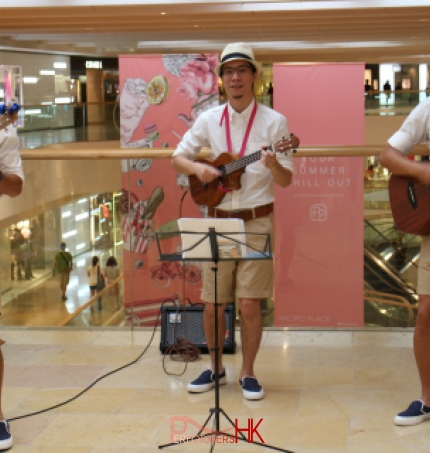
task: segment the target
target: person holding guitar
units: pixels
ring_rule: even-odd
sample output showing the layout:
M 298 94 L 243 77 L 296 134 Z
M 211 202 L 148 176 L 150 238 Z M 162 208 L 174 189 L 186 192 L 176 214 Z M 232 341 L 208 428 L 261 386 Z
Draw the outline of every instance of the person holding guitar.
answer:
M 194 124 L 183 137 L 173 156 L 172 165 L 180 173 L 189 175 L 191 192 L 193 178 L 203 194 L 192 196 L 197 204 L 208 206 L 208 216 L 215 218 L 240 218 L 244 220 L 246 232 L 269 234 L 273 241 L 273 218 L 274 184 L 286 189 L 291 184 L 293 171 L 292 158 L 283 152 L 291 151 L 299 145 L 298 138 L 289 134 L 286 118 L 270 108 L 256 102 L 253 91 L 253 86 L 263 66 L 255 60 L 253 50 L 245 43 L 227 44 L 221 55 L 221 60 L 214 70 L 220 78 L 228 100 L 227 104 L 214 107 L 198 116 Z M 198 378 L 188 384 L 188 391 L 192 393 L 206 392 L 215 386 L 215 372 L 221 385 L 226 383 L 226 373 L 220 355 L 219 368 L 215 370 L 215 356 L 213 350 L 215 345 L 214 318 L 218 312 L 219 340 L 218 350 L 222 352 L 226 326 L 224 312 L 225 304 L 238 299 L 241 316 L 242 364 L 239 379 L 244 398 L 251 400 L 264 398 L 264 391 L 254 372 L 254 365 L 262 335 L 262 316 L 260 308 L 260 299 L 273 296 L 273 266 L 270 260 L 239 260 L 235 261 L 220 261 L 218 269 L 220 286 L 217 290 L 217 302 L 222 305 L 215 311 L 212 265 L 205 266 L 202 299 L 205 303 L 203 322 L 211 358 L 211 368 L 202 372 Z M 247 235 L 248 244 L 261 250 L 265 236 Z M 202 147 L 210 147 L 212 162 L 195 158 Z M 241 159 L 245 160 L 234 181 L 235 171 L 229 177 L 227 167 Z M 209 197 L 205 195 L 213 189 L 215 194 Z
M 21 159 L 18 149 L 19 145 L 19 140 L 17 135 L 15 126 L 10 123 L 16 122 L 18 107 L 11 109 L 5 109 L 3 103 L 0 107 L 0 195 L 6 195 L 12 197 L 20 196 L 23 186 L 24 180 L 24 176 Z M 0 347 L 0 450 L 7 450 L 13 446 L 13 439 L 9 427 L 8 421 L 4 419 L 1 402 L 4 367 L 3 355 Z M 0 339 L 0 345 L 4 344 L 4 341 Z
M 418 276 L 417 291 L 419 295 L 419 302 L 417 320 L 414 335 L 414 353 L 421 383 L 422 394 L 420 399 L 413 401 L 407 409 L 395 416 L 394 421 L 395 425 L 406 426 L 415 425 L 430 418 L 430 351 L 429 347 L 430 341 L 430 235 L 424 235 L 422 239 Z M 428 141 L 430 134 L 430 97 L 418 104 L 408 116 L 399 130 L 390 137 L 387 144 L 380 154 L 379 159 L 380 164 L 385 167 L 395 175 L 400 175 L 427 186 L 427 191 L 430 184 L 430 165 L 405 158 L 415 145 Z

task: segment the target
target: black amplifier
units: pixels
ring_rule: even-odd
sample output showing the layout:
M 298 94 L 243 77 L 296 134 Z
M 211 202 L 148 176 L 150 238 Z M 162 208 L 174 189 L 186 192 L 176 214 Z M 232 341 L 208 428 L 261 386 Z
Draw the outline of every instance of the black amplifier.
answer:
M 203 353 L 208 353 L 208 349 L 204 333 L 203 322 L 203 315 L 204 305 L 186 305 L 181 307 L 169 306 L 161 306 L 161 332 L 160 351 L 164 352 L 175 343 L 178 338 L 184 338 L 192 343 Z M 233 304 L 228 304 L 225 309 L 226 325 L 226 335 L 223 350 L 224 353 L 235 353 L 236 344 L 235 339 L 235 310 Z

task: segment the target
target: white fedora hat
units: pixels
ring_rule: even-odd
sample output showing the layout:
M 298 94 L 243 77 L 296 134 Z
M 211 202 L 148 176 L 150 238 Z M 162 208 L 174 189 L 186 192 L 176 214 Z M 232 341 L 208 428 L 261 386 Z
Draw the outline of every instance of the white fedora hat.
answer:
M 222 66 L 226 63 L 230 61 L 237 60 L 242 60 L 247 61 L 255 67 L 258 75 L 262 70 L 262 64 L 254 60 L 254 54 L 252 48 L 248 44 L 244 43 L 231 43 L 226 46 L 221 55 L 221 59 L 219 63 L 215 68 L 215 73 L 220 77 L 220 70 Z

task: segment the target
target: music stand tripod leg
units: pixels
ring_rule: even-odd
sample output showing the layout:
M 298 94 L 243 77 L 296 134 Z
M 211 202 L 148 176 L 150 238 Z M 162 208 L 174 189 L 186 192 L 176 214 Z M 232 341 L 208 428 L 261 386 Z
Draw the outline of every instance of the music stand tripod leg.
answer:
M 218 373 L 219 359 L 219 348 L 218 344 L 219 340 L 218 329 L 219 324 L 218 321 L 218 306 L 219 306 L 217 298 L 217 280 L 218 264 L 219 258 L 217 241 L 214 235 L 215 230 L 212 228 L 209 229 L 209 237 L 211 245 L 212 259 L 215 266 L 211 269 L 214 273 L 214 286 L 215 284 L 214 295 L 215 318 L 214 322 L 215 334 L 215 347 L 212 349 L 215 353 L 215 387 L 214 385 L 215 393 L 215 408 L 210 408 L 210 414 L 196 435 L 190 438 L 158 446 L 159 449 L 188 442 L 192 442 L 194 440 L 200 439 L 211 436 L 216 436 L 220 434 L 220 422 L 219 415 L 220 411 L 224 412 L 219 406 L 219 377 Z M 216 428 L 209 433 L 202 434 L 210 420 L 214 415 L 214 426 Z M 216 444 L 211 442 L 211 452 Z

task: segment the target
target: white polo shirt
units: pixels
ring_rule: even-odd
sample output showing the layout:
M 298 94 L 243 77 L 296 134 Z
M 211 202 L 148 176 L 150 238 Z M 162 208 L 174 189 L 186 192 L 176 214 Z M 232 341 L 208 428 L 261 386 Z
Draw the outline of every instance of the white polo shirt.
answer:
M 0 171 L 6 174 L 17 174 L 23 181 L 25 180 L 22 165 L 21 158 L 18 150 L 19 148 L 19 139 L 15 127 L 11 125 L 0 131 Z
M 173 155 L 183 155 L 193 160 L 203 147 L 209 147 L 211 151 L 211 161 L 222 153 L 227 153 L 225 122 L 220 123 L 226 105 L 220 105 L 200 114 L 191 128 L 187 131 Z M 274 202 L 274 184 L 271 172 L 259 160 L 248 165 L 240 180 L 242 186 L 239 190 L 227 193 L 217 208 L 227 210 L 247 209 Z M 289 135 L 287 120 L 283 115 L 264 105 L 258 103 L 255 117 L 245 151 L 245 156 L 261 150 L 263 146 L 268 146 L 275 143 L 283 138 L 287 139 Z M 243 112 L 237 113 L 228 103 L 228 112 L 230 120 L 231 137 L 233 153 L 239 154 L 255 100 Z M 286 156 L 279 152 L 276 157 L 281 165 L 293 172 L 293 165 L 292 156 Z
M 388 140 L 389 145 L 400 151 L 405 155 L 409 153 L 415 145 L 425 142 L 430 142 L 430 98 L 427 98 L 418 104 L 408 116 L 398 131 L 391 136 Z

